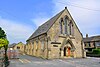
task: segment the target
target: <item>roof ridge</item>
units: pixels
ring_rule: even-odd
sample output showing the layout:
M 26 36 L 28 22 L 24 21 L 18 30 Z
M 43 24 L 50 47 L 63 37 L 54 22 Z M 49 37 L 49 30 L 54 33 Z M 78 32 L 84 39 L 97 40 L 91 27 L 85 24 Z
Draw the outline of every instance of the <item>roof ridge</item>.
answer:
M 47 21 L 38 27 L 36 31 L 31 35 L 27 41 L 33 38 L 35 38 L 35 37 L 47 32 L 49 30 L 47 29 L 51 29 L 50 28 L 57 19 L 64 11 L 65 9 L 61 11 L 54 16 L 52 17 Z

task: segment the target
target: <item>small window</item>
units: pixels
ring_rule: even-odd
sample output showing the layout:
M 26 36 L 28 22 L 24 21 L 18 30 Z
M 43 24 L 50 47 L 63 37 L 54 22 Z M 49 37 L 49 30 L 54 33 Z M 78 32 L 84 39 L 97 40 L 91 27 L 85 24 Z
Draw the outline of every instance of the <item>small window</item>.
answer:
M 91 47 L 90 42 L 88 43 L 89 47 Z
M 41 43 L 41 49 L 45 48 L 44 47 L 44 40 L 42 40 Z
M 53 47 L 58 47 L 58 45 L 53 45 Z
M 36 41 L 36 51 L 38 47 L 38 41 Z
M 63 22 L 63 18 L 61 18 L 61 22 Z
M 38 45 L 38 41 L 36 41 L 37 46 Z
M 17 49 L 20 49 L 20 47 L 17 47 Z
M 85 43 L 85 48 L 87 46 Z
M 31 43 L 34 45 L 34 42 Z

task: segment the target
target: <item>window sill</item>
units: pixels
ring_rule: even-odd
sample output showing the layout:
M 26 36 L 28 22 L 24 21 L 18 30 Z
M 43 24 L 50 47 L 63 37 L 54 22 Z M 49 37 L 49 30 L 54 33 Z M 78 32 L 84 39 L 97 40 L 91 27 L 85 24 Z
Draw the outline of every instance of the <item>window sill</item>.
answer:
M 61 34 L 60 33 L 59 37 L 66 38 L 66 37 L 70 37 L 71 39 L 75 39 L 75 37 L 73 35 Z

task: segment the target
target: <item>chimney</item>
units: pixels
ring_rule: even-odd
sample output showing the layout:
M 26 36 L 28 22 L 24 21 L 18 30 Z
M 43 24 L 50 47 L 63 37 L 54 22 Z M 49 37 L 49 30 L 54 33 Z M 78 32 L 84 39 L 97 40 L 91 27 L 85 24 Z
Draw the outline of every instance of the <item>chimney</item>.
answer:
M 67 9 L 67 7 L 64 8 Z
M 88 34 L 86 34 L 86 38 L 88 38 Z

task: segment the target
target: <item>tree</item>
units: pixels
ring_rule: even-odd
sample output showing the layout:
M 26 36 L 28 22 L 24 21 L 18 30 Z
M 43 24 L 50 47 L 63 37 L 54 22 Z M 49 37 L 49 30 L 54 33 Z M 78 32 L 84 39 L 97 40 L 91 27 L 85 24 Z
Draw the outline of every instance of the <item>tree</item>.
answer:
M 4 31 L 5 30 L 2 30 L 1 26 L 0 29 L 0 48 L 7 46 L 5 47 L 7 47 L 9 43 L 9 42 L 6 37 L 6 35 Z
M 1 26 L 0 28 L 0 38 L 6 38 L 6 34 L 5 34 L 4 30 L 2 30 Z
M 8 65 L 8 62 L 7 51 L 8 46 L 9 42 L 6 37 L 6 35 L 4 31 L 5 30 L 2 30 L 1 26 L 0 29 L 0 50 L 3 46 L 5 50 L 5 53 L 4 59 L 5 67 L 9 66 Z
M 4 45 L 2 43 L 3 39 L 0 39 L 0 50 Z

